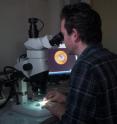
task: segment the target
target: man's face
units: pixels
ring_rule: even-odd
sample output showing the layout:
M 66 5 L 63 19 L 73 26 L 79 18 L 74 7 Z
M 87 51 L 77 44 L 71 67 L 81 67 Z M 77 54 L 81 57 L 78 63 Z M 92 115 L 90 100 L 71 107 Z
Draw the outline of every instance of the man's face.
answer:
M 62 35 L 63 33 L 64 38 L 64 42 L 66 46 L 66 47 L 72 55 L 73 53 L 74 55 L 74 50 L 75 44 L 74 43 L 73 34 L 68 35 L 70 34 L 68 34 L 66 29 L 64 25 L 65 25 L 65 19 L 62 19 L 61 22 L 61 28 L 60 26 L 61 30 Z

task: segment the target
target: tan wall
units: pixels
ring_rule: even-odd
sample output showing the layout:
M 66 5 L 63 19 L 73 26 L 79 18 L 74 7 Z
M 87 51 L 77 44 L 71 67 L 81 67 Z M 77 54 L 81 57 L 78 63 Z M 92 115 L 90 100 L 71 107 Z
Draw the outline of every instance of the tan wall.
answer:
M 66 0 L 0 0 L 0 71 L 5 65 L 9 65 L 13 66 L 16 62 L 17 57 L 25 52 L 25 49 L 23 43 L 27 40 L 28 36 L 28 27 L 29 29 L 28 18 L 31 17 L 37 17 L 43 20 L 45 25 L 43 30 L 40 34 L 40 36 L 48 34 L 56 34 L 59 30 L 59 16 L 61 9 L 65 3 Z M 117 1 L 115 0 L 91 0 L 92 5 L 100 14 L 102 18 L 103 25 L 102 30 L 103 28 L 103 41 L 104 47 L 108 48 L 112 51 L 116 52 L 117 54 L 117 36 L 116 32 L 117 28 L 117 13 L 116 15 L 117 7 L 116 9 Z
M 45 15 L 47 1 L 46 3 L 45 0 L 0 0 L 0 71 L 3 66 L 9 65 L 13 66 L 16 62 L 16 58 L 20 55 L 24 53 L 24 48 L 23 44 L 25 40 L 26 41 L 28 37 L 28 18 L 34 16 L 32 17 L 36 16 L 42 18 L 45 22 L 47 16 Z
M 25 49 L 23 43 L 27 40 L 28 36 L 28 29 L 29 27 L 28 18 L 32 17 L 36 17 L 42 19 L 44 22 L 44 28 L 40 34 L 40 36 L 42 36 L 48 34 L 52 34 L 59 31 L 59 20 L 58 22 L 59 16 L 60 8 L 63 3 L 62 4 L 62 0 L 0 0 L 0 72 L 2 68 L 7 65 L 13 66 L 16 62 L 17 57 L 22 54 L 25 53 Z
M 117 0 L 92 0 L 92 4 L 95 9 L 100 13 L 102 19 L 102 23 L 103 27 L 102 25 L 103 35 L 103 41 L 104 47 L 105 47 L 111 50 L 112 51 L 117 53 L 117 13 L 116 15 L 117 9 Z

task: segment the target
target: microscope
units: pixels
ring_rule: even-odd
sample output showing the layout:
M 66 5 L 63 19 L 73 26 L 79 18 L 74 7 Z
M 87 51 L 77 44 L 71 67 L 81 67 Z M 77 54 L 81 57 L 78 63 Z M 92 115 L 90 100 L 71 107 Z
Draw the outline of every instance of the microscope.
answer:
M 21 92 L 20 98 L 19 99 L 20 105 L 14 105 L 13 108 L 14 111 L 25 114 L 37 117 L 45 117 L 47 118 L 52 115 L 51 114 L 47 109 L 40 107 L 43 106 L 45 104 L 43 100 L 42 102 L 42 99 L 46 92 L 48 79 L 49 70 L 48 65 L 48 50 L 53 48 L 55 47 L 59 48 L 57 47 L 62 43 L 63 39 L 63 35 L 60 33 L 59 33 L 54 36 L 48 35 L 41 37 L 39 37 L 39 33 L 42 29 L 44 26 L 43 22 L 40 19 L 36 18 L 29 18 L 29 32 L 28 30 L 29 37 L 27 41 L 23 43 L 26 49 L 26 54 L 21 55 L 17 60 L 15 67 L 17 70 L 23 73 L 24 77 L 23 79 L 19 80 L 19 92 Z M 32 92 L 38 96 L 38 101 L 32 101 L 28 100 L 27 91 L 27 85 L 28 81 L 30 83 L 32 88 Z M 41 28 L 40 26 L 39 31 L 37 27 L 37 22 L 40 22 L 41 24 Z
M 26 49 L 26 54 L 21 55 L 17 60 L 17 62 L 15 66 L 15 68 L 23 73 L 30 83 L 32 88 L 32 91 L 36 97 L 37 96 L 39 95 L 42 96 L 46 93 L 48 77 L 49 70 L 48 65 L 48 49 L 53 49 L 51 48 L 57 47 L 62 43 L 63 39 L 63 35 L 60 33 L 54 36 L 47 35 L 43 37 L 39 37 L 39 34 L 42 29 L 44 26 L 43 21 L 37 18 L 29 18 L 29 30 L 28 32 L 29 36 L 28 40 L 24 43 L 24 45 Z M 27 82 L 23 81 L 23 83 L 21 80 L 20 86 L 21 84 L 20 88 L 21 92 L 24 92 L 26 90 Z M 41 24 L 40 29 L 39 27 L 39 31 L 37 27 L 37 22 L 40 22 Z M 22 97 L 21 103 L 25 102 L 27 98 L 23 99 Z

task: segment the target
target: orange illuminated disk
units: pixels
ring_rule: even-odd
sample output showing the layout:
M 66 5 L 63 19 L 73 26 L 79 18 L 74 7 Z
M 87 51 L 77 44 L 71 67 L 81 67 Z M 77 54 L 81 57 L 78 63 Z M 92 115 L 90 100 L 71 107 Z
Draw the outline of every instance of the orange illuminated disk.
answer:
M 57 51 L 54 56 L 54 58 L 57 64 L 61 64 L 62 65 L 66 63 L 67 61 L 67 54 L 63 51 Z

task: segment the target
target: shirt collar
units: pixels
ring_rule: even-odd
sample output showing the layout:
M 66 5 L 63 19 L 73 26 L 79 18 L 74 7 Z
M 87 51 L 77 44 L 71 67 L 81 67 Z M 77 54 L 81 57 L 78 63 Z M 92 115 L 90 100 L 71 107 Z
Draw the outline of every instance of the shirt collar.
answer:
M 78 59 L 81 59 L 85 57 L 98 49 L 103 48 L 103 45 L 101 43 L 94 45 L 95 44 L 89 45 L 88 46 L 83 52 L 82 52 L 80 56 L 78 56 Z

